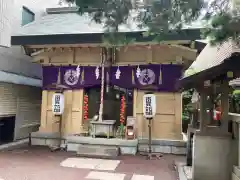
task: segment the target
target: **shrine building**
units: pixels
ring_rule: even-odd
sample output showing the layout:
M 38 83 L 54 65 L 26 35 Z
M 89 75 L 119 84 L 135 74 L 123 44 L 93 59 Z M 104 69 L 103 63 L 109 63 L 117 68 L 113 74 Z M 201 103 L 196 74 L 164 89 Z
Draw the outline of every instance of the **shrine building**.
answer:
M 196 58 L 198 51 L 195 45 L 195 40 L 200 38 L 200 29 L 189 29 L 181 30 L 178 34 L 174 33 L 169 33 L 161 43 L 156 43 L 153 36 L 144 36 L 144 31 L 139 29 L 132 22 L 130 26 L 121 26 L 119 30 L 129 38 L 134 39 L 134 43 L 114 47 L 108 46 L 103 42 L 103 34 L 104 30 L 102 25 L 94 23 L 87 15 L 78 15 L 78 8 L 73 7 L 69 8 L 61 8 L 47 9 L 47 14 L 40 19 L 22 27 L 18 33 L 12 36 L 12 45 L 20 45 L 24 47 L 26 54 L 34 58 L 34 62 L 42 64 L 43 74 L 42 97 L 41 125 L 38 133 L 39 137 L 48 137 L 49 140 L 54 139 L 56 134 L 61 131 L 62 137 L 71 136 L 80 136 L 84 134 L 90 136 L 89 122 L 99 111 L 101 100 L 101 81 L 104 80 L 103 107 L 103 120 L 115 120 L 113 138 L 117 136 L 117 130 L 121 123 L 125 125 L 128 117 L 134 117 L 135 139 L 144 139 L 148 138 L 148 122 L 143 116 L 143 95 L 147 92 L 153 92 L 156 96 L 157 106 L 156 115 L 152 122 L 152 139 L 182 140 L 182 127 L 181 123 L 182 113 L 182 96 L 178 89 L 178 81 L 182 76 L 184 70 L 187 69 Z M 59 117 L 54 115 L 52 111 L 52 100 L 53 94 L 59 91 L 59 86 L 64 96 L 64 109 L 59 129 Z M 102 64 L 104 61 L 104 76 L 102 76 Z

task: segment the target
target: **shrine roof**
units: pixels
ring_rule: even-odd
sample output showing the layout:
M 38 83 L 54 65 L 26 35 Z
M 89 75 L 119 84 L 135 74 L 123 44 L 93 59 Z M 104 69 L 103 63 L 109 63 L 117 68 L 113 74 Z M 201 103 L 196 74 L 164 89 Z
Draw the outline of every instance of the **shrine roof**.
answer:
M 183 78 L 182 78 L 180 83 L 183 88 L 185 88 L 185 86 L 190 88 L 192 83 L 192 86 L 200 81 L 202 82 L 206 80 L 212 80 L 224 75 L 229 71 L 235 70 L 234 63 L 237 63 L 235 58 L 231 58 L 234 57 L 239 56 L 240 51 L 240 47 L 235 43 L 233 41 L 229 41 L 227 42 L 222 43 L 224 44 L 214 46 L 207 44 L 196 59 L 185 73 Z M 233 84 L 237 82 L 236 80 L 232 80 L 229 85 L 235 85 Z
M 217 45 L 215 46 L 208 44 L 205 47 L 198 56 L 197 58 L 192 64 L 189 68 L 190 69 L 194 69 L 195 72 L 200 72 L 218 65 L 222 63 L 225 60 L 230 57 L 233 53 L 240 52 L 240 48 L 235 44 L 231 41 L 227 42 L 226 42 L 221 45 Z M 188 76 L 187 72 L 184 76 Z
M 104 24 L 98 24 L 92 21 L 91 17 L 87 14 L 80 15 L 78 12 L 78 8 L 74 7 L 70 8 L 59 8 L 47 9 L 47 14 L 41 18 L 35 21 L 24 26 L 17 32 L 12 36 L 12 45 L 32 45 L 55 44 L 63 44 L 102 43 L 102 36 L 104 32 Z M 120 26 L 119 29 L 120 33 L 126 33 L 127 37 L 134 38 L 139 42 L 145 42 L 150 41 L 154 38 L 149 36 L 147 37 L 142 34 L 147 30 L 139 27 L 138 23 L 134 21 L 134 12 L 133 17 L 129 18 L 129 22 L 125 25 Z M 200 34 L 200 28 L 196 29 L 184 29 L 177 33 L 170 33 L 166 36 L 165 40 L 192 40 L 201 39 Z

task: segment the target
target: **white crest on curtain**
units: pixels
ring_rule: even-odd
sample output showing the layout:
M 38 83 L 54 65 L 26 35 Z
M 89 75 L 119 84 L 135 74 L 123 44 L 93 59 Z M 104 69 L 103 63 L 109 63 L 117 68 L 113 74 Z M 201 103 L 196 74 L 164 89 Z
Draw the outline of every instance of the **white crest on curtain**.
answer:
M 116 78 L 116 79 L 120 79 L 121 73 L 120 68 L 119 70 L 119 65 L 118 68 L 115 74 Z
M 99 79 L 100 73 L 99 66 L 97 66 L 95 70 L 95 73 L 96 79 Z
M 138 66 L 136 71 L 136 75 L 138 79 L 139 78 L 141 74 L 141 70 L 139 66 Z
M 109 85 L 110 77 L 109 72 L 107 72 L 106 79 L 107 82 L 106 89 L 107 94 L 109 91 Z
M 78 65 L 76 69 L 76 74 L 78 78 L 80 75 L 80 66 Z

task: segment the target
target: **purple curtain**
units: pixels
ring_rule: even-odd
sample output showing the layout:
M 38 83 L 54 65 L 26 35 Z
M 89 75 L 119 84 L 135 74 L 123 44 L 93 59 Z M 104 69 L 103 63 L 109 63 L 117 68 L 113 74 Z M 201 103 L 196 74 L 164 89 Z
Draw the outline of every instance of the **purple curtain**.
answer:
M 118 66 L 109 67 L 105 69 L 105 83 L 118 86 L 122 88 L 131 89 L 135 88 L 145 90 L 158 91 L 173 92 L 177 91 L 176 85 L 182 74 L 182 66 L 178 65 L 168 64 L 164 64 L 160 65 L 150 65 L 130 66 Z M 97 80 L 95 72 L 97 67 L 87 66 L 80 66 L 80 75 L 78 78 L 76 71 L 77 66 L 66 66 L 62 67 L 50 66 L 44 66 L 43 69 L 43 88 L 45 88 L 51 84 L 56 83 L 58 78 L 59 70 L 60 69 L 61 80 L 61 84 L 69 87 L 69 89 L 80 89 L 82 88 L 96 86 L 101 84 L 101 69 L 99 66 L 99 76 Z M 138 67 L 140 70 L 137 77 L 137 71 Z

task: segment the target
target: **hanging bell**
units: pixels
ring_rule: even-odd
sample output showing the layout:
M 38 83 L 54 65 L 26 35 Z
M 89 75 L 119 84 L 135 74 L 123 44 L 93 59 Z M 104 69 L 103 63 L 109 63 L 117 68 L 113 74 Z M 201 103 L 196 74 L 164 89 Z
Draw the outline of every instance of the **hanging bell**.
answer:
M 139 66 L 138 65 L 136 72 L 136 77 L 139 78 L 141 74 L 141 70 Z

